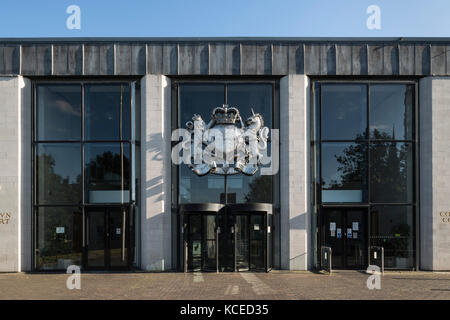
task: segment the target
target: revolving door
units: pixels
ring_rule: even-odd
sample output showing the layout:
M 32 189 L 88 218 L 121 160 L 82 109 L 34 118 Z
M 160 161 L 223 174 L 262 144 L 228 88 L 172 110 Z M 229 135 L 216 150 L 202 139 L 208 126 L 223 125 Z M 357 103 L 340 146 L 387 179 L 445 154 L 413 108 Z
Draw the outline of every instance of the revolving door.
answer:
M 226 272 L 241 271 L 267 271 L 271 270 L 272 228 L 272 204 L 239 204 L 227 205 L 211 203 L 189 204 L 180 206 L 180 211 L 182 227 L 181 229 L 183 242 L 183 268 L 184 272 L 206 271 Z

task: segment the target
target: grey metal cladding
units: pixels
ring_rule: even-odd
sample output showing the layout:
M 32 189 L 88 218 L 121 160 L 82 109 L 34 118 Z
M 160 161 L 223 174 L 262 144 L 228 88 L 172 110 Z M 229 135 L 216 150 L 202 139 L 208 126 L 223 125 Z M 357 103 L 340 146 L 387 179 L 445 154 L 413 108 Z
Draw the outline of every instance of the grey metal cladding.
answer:
M 435 75 L 445 75 L 446 73 L 446 67 L 447 59 L 446 55 L 447 47 L 444 45 L 431 45 L 431 73 Z
M 336 48 L 336 74 L 339 75 L 351 75 L 352 73 L 352 46 L 350 45 L 344 44 L 346 45 L 337 45 Z
M 226 48 L 226 63 L 225 74 L 237 75 L 241 74 L 241 48 L 240 44 L 232 43 L 234 44 L 227 43 Z
M 53 75 L 82 75 L 83 57 L 83 46 L 80 44 L 58 44 L 53 46 Z
M 414 74 L 415 64 L 415 48 L 414 44 L 402 44 L 400 45 L 399 46 L 399 74 L 402 75 L 412 75 Z
M 259 75 L 268 75 L 272 74 L 272 46 L 267 44 L 256 45 L 256 74 Z
M 223 43 L 214 43 L 209 45 L 209 74 L 214 75 L 218 75 L 225 74 L 226 66 L 226 45 Z
M 368 73 L 368 48 L 367 44 L 364 44 L 360 45 L 353 45 L 352 48 L 352 75 L 367 75 Z
M 272 74 L 275 75 L 281 75 L 288 74 L 289 72 L 289 46 L 286 44 L 274 44 L 272 47 Z
M 189 75 L 208 74 L 209 68 L 209 48 L 208 44 L 180 44 L 178 51 L 179 56 L 178 58 L 179 64 L 178 68 L 181 75 Z
M 430 46 L 429 44 L 417 45 L 416 43 L 415 48 L 415 74 L 418 75 L 430 75 L 431 73 Z
M 163 74 L 163 46 L 160 44 L 150 44 L 148 45 L 147 46 L 147 72 L 150 74 Z
M 115 54 L 114 58 L 115 58 L 114 68 L 115 72 L 113 72 L 117 75 L 127 75 L 132 74 L 131 70 L 132 60 L 132 49 L 130 44 L 116 44 L 115 47 Z
M 36 73 L 36 63 L 37 65 L 36 56 L 36 46 L 34 45 L 23 45 L 21 49 L 21 63 L 22 61 L 21 70 L 21 74 L 26 75 L 35 75 Z
M 145 44 L 132 44 L 131 47 L 131 74 L 134 75 L 145 75 L 146 73 L 146 51 L 147 49 Z
M 257 74 L 257 45 L 251 44 L 246 44 L 248 43 L 244 44 L 241 44 L 240 59 L 241 66 L 240 70 L 242 75 L 253 75 Z
M 222 43 L 213 43 L 209 44 L 209 75 L 236 75 L 240 74 L 240 44 L 228 43 L 224 42 Z
M 383 50 L 383 74 L 386 75 L 398 75 L 399 73 L 399 52 L 398 45 L 384 45 Z
M 85 45 L 84 48 L 84 67 L 83 74 L 88 75 L 94 75 L 99 74 L 99 47 L 96 45 Z
M 21 74 L 26 75 L 38 76 L 47 75 L 51 75 L 52 71 L 52 45 L 36 45 L 32 44 L 22 46 L 21 61 L 22 64 L 21 69 Z
M 20 72 L 20 46 L 18 45 L 5 45 L 4 47 L 3 45 L 4 67 L 4 74 L 19 74 Z
M 321 51 L 320 58 L 320 74 L 323 75 L 336 75 L 336 45 L 334 44 L 325 44 L 321 46 L 320 51 Z
M 290 44 L 289 46 L 288 57 L 289 60 L 288 65 L 288 73 L 291 74 L 304 74 L 305 72 L 305 65 L 304 44 L 302 43 L 294 45 Z
M 177 75 L 178 73 L 179 68 L 178 55 L 178 45 L 174 44 L 163 44 L 162 47 L 162 74 L 169 75 Z
M 368 57 L 368 74 L 371 75 L 382 75 L 383 73 L 384 55 L 384 45 L 382 44 L 374 44 L 372 45 L 368 45 L 367 51 Z
M 321 70 L 320 66 L 321 58 L 321 46 L 316 44 L 306 44 L 305 47 L 304 52 L 305 70 L 304 70 L 306 74 L 316 75 L 320 75 L 320 70 Z
M 303 74 L 316 76 L 351 75 L 391 76 L 402 75 L 450 75 L 450 67 L 450 39 L 417 39 L 413 38 L 393 39 L 308 39 L 275 38 L 269 39 L 235 39 L 231 38 L 201 39 L 142 39 L 137 38 L 115 39 L 94 39 L 9 39 L 0 40 L 0 75 L 22 74 L 28 76 L 71 75 L 106 75 L 141 76 L 145 74 L 186 75 L 270 75 Z
M 97 44 L 92 45 L 90 44 L 84 46 L 84 75 L 114 75 L 114 44 Z

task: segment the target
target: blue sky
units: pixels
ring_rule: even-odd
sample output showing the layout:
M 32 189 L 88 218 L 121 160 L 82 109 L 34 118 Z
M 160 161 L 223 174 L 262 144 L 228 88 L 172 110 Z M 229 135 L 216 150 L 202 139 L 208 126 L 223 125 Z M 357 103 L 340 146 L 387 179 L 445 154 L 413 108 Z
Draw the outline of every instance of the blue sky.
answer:
M 186 37 L 258 36 L 265 37 L 393 37 L 401 36 L 422 37 L 450 37 L 450 0 L 271 0 L 129 0 L 125 1 L 85 0 L 2 0 L 0 14 L 0 37 Z M 69 16 L 66 12 L 66 8 L 73 3 L 81 8 L 81 30 L 67 30 L 66 21 Z M 366 27 L 367 7 L 374 4 L 381 8 L 381 30 L 370 30 Z

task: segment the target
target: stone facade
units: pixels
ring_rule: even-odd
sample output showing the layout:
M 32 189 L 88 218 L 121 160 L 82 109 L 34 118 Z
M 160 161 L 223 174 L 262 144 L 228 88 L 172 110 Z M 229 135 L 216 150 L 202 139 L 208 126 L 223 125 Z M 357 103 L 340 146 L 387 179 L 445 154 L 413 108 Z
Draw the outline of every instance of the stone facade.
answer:
M 31 270 L 31 237 L 32 233 L 31 222 L 31 118 L 31 87 L 30 80 L 20 77 L 6 77 L 0 78 L 0 95 L 2 103 L 0 105 L 0 227 L 0 272 L 17 272 Z
M 450 270 L 450 223 L 449 218 L 450 214 L 450 127 L 447 123 L 450 118 L 450 78 L 436 77 L 428 77 L 420 80 L 420 131 L 419 135 L 420 143 L 420 256 L 420 267 L 425 270 Z

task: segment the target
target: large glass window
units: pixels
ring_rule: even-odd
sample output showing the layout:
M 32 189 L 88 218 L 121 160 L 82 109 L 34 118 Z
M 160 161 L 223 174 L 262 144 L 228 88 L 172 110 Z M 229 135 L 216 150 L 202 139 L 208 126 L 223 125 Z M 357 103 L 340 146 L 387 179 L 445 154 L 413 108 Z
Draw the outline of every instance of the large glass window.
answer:
M 370 110 L 370 130 L 371 138 L 384 140 L 388 139 L 393 140 L 411 140 L 413 136 L 413 115 L 414 87 L 410 85 L 400 84 L 375 84 L 370 86 L 370 99 L 371 103 Z
M 36 235 L 36 267 L 41 270 L 46 270 L 50 269 L 59 270 L 66 270 L 69 265 L 81 265 L 82 241 L 82 215 L 79 207 L 41 207 L 37 209 L 36 226 L 37 226 Z
M 185 122 L 192 120 L 193 114 L 199 114 L 207 124 L 210 120 L 213 109 L 224 104 L 238 108 L 244 121 L 251 116 L 251 108 L 256 113 L 261 114 L 264 120 L 264 126 L 274 129 L 272 112 L 273 106 L 273 83 L 179 83 L 179 127 L 185 128 Z M 206 176 L 198 176 L 192 172 L 185 164 L 178 167 L 179 177 L 178 203 L 202 203 L 207 202 L 226 203 L 247 203 L 254 202 L 273 203 L 273 176 L 261 176 L 259 169 L 254 176 L 247 176 L 243 174 L 224 176 L 210 174 Z M 270 140 L 268 144 L 269 156 L 271 147 Z
M 124 86 L 120 84 L 102 84 L 98 85 L 89 85 L 85 86 L 85 140 L 128 140 L 130 136 L 130 90 L 129 86 Z
M 86 190 L 86 198 L 88 203 L 106 203 L 129 202 L 130 176 L 130 149 L 128 143 L 87 143 L 85 147 Z
M 36 129 L 37 140 L 41 141 L 58 140 L 81 140 L 81 122 L 82 118 L 81 103 L 82 105 L 81 85 L 76 84 L 74 85 L 54 85 L 38 86 L 36 92 L 37 103 L 36 118 Z
M 370 218 L 370 226 L 369 239 L 372 246 L 384 246 L 387 260 L 386 267 L 397 268 L 410 268 L 414 266 L 414 256 L 415 190 L 415 155 L 416 149 L 415 134 L 415 83 L 366 82 L 356 83 L 317 81 L 314 87 L 315 111 L 312 124 L 313 128 L 311 133 L 314 146 L 312 162 L 316 165 L 315 171 L 317 194 L 316 200 L 319 205 L 331 207 L 346 204 L 357 205 L 365 207 Z
M 367 89 L 365 85 L 355 84 L 348 85 L 334 84 L 331 84 L 322 86 L 322 140 L 355 140 L 366 136 L 367 120 L 366 114 L 367 110 Z
M 36 84 L 34 153 L 35 151 L 35 181 L 36 189 L 34 199 L 36 226 L 36 249 L 35 264 L 37 269 L 64 269 L 66 264 L 81 264 L 83 216 L 86 204 L 108 204 L 129 205 L 137 199 L 135 190 L 140 171 L 132 164 L 140 154 L 139 137 L 139 110 L 135 108 L 138 85 L 134 82 L 125 82 L 103 83 L 92 81 L 86 82 L 58 84 L 41 82 Z
M 333 143 L 330 142 L 322 144 L 322 202 L 365 202 L 367 198 L 366 165 L 367 167 L 366 156 L 366 147 L 364 143 Z
M 398 269 L 410 268 L 414 263 L 414 215 L 412 206 L 373 206 L 370 213 L 371 217 L 371 226 L 370 245 L 375 246 L 380 246 L 384 248 L 385 260 L 385 268 L 400 268 Z

